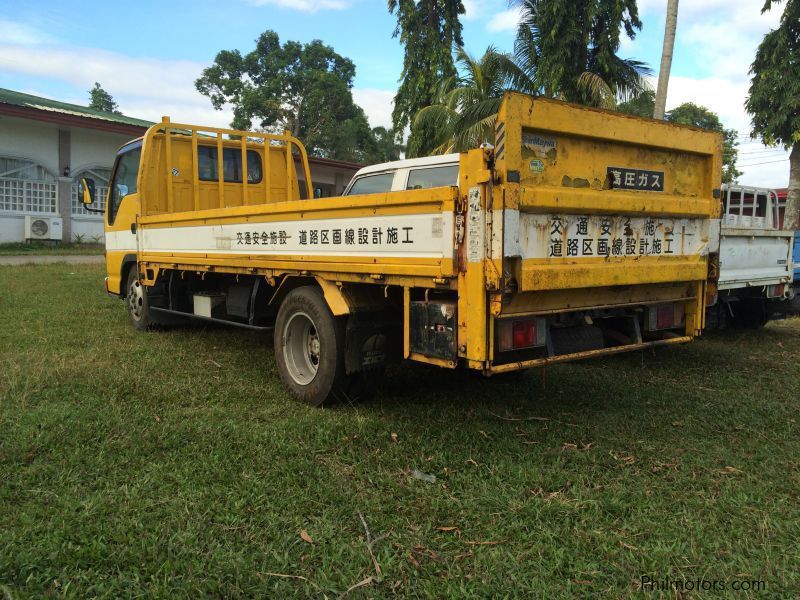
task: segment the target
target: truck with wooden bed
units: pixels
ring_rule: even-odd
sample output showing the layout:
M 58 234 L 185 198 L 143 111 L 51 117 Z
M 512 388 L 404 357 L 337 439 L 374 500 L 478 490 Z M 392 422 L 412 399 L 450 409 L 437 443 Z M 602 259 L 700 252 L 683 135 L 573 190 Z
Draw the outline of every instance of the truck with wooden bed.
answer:
M 343 197 L 313 198 L 308 160 L 301 142 L 290 136 L 179 124 L 166 118 L 118 151 L 105 208 L 107 292 L 125 300 L 132 325 L 141 331 L 179 318 L 218 322 L 272 334 L 277 370 L 292 395 L 315 406 L 338 399 L 355 400 L 369 393 L 390 360 L 418 361 L 447 369 L 466 368 L 491 376 L 559 362 L 688 342 L 703 330 L 707 299 L 717 294 L 721 156 L 719 134 L 508 92 L 497 116 L 494 144 L 459 154 L 455 181 L 422 172 L 420 183 L 385 189 L 353 184 Z M 83 181 L 83 200 L 89 207 L 95 201 L 92 181 Z

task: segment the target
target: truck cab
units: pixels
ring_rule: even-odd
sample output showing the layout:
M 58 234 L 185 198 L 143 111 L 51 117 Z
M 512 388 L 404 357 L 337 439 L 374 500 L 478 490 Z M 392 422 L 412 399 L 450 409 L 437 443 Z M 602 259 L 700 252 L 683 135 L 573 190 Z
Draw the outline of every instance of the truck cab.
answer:
M 444 155 L 402 160 L 378 164 L 362 168 L 353 177 L 344 192 L 344 196 L 376 193 L 386 193 L 406 190 L 427 189 L 438 187 L 458 185 L 460 154 L 448 154 Z

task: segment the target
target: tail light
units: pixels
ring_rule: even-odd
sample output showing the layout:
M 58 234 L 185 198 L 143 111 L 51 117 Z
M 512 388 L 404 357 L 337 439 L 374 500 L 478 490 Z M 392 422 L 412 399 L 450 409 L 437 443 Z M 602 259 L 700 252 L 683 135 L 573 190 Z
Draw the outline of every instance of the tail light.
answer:
M 682 304 L 678 303 L 670 303 L 668 304 L 661 304 L 648 307 L 647 314 L 646 327 L 647 331 L 655 331 L 678 328 L 683 324 L 684 308 Z
M 498 321 L 499 347 L 499 351 L 510 351 L 544 346 L 546 343 L 546 323 L 545 319 L 537 318 L 539 319 L 521 319 L 515 320 L 509 319 Z
M 705 297 L 706 307 L 711 307 L 717 304 L 718 298 L 718 290 L 716 282 L 707 282 L 706 289 L 706 293 Z
M 785 284 L 776 284 L 767 286 L 766 291 L 766 298 L 779 298 L 784 296 L 785 292 Z

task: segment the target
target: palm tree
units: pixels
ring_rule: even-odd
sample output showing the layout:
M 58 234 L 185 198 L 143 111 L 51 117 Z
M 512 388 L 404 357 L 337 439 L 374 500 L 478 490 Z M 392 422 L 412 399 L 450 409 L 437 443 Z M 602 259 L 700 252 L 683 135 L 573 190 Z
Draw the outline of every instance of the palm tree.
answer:
M 618 56 L 622 31 L 632 40 L 641 26 L 635 0 L 619 0 L 612 2 L 605 0 L 510 0 L 520 9 L 521 19 L 515 44 L 515 61 L 524 72 L 540 83 L 542 95 L 603 108 L 613 108 L 618 100 L 623 101 L 631 99 L 649 88 L 646 77 L 652 73 L 645 63 L 632 59 L 623 59 Z
M 654 119 L 664 119 L 668 87 L 676 33 L 678 9 L 679 0 L 668 0 L 668 4 L 661 63 L 657 91 L 655 99 Z
M 510 56 L 498 52 L 491 45 L 481 58 L 477 59 L 462 47 L 456 49 L 456 64 L 459 74 L 443 81 L 439 88 L 435 104 L 426 107 L 417 112 L 414 122 L 416 127 L 424 127 L 429 131 L 437 131 L 434 154 L 463 151 L 494 140 L 494 126 L 504 92 L 510 90 L 535 93 L 537 87 L 527 74 L 518 67 Z

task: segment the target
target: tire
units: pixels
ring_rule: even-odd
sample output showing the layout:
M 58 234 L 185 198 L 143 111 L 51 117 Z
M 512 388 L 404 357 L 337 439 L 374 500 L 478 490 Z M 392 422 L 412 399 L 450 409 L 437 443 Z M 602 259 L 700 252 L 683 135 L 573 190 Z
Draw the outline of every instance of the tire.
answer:
M 314 407 L 318 407 L 338 401 L 352 403 L 365 399 L 373 393 L 380 379 L 381 371 L 366 371 L 347 375 L 345 371 L 345 334 L 346 320 L 334 318 L 320 290 L 309 285 L 292 290 L 282 302 L 278 311 L 274 335 L 275 360 L 281 380 L 295 398 Z
M 750 329 L 755 330 L 764 327 L 768 321 L 767 309 L 765 301 L 740 301 L 733 306 L 734 317 L 733 322 L 736 327 L 742 329 Z
M 129 270 L 126 286 L 126 294 L 125 298 L 129 319 L 134 328 L 139 331 L 146 331 L 152 329 L 156 322 L 152 317 L 147 298 L 147 288 L 141 284 L 139 280 L 138 269 L 134 267 Z

